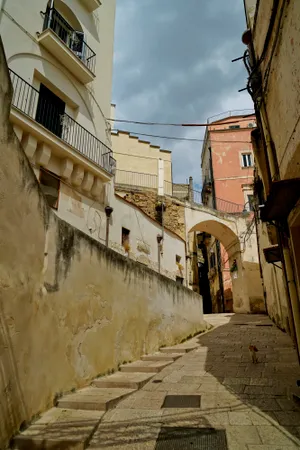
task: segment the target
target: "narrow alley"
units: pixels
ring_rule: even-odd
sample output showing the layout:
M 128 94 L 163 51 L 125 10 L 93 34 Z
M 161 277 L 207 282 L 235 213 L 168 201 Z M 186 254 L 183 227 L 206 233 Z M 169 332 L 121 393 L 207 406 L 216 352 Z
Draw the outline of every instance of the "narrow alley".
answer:
M 282 332 L 265 316 L 257 316 L 226 314 L 206 316 L 206 320 L 214 326 L 212 330 L 188 342 L 198 344 L 198 348 L 185 354 L 159 373 L 139 391 L 119 403 L 116 408 L 105 414 L 88 448 L 96 450 L 101 448 L 141 450 L 180 449 L 233 450 L 291 450 L 300 447 L 300 408 L 292 399 L 292 393 L 296 380 L 300 376 L 296 353 L 288 335 Z M 162 407 L 167 395 L 200 396 L 200 405 L 191 397 L 184 397 L 191 405 L 184 408 L 184 399 L 167 407 Z M 252 363 L 248 348 L 250 342 L 258 347 L 258 365 Z

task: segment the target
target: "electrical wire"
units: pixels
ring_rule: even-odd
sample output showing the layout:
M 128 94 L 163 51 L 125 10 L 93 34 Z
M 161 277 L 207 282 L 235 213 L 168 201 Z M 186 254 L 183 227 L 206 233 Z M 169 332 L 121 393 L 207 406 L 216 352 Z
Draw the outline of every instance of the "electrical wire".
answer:
M 207 123 L 181 123 L 183 124 L 175 123 L 169 123 L 138 121 L 122 119 L 117 119 L 109 118 L 105 119 L 112 122 L 124 123 L 127 123 L 140 125 L 155 126 L 164 126 L 187 127 L 206 127 L 215 125 L 226 125 L 235 124 L 239 122 L 248 121 L 249 121 L 250 116 L 251 117 L 256 114 L 255 113 L 247 115 L 246 115 L 236 120 L 227 122 L 222 121 Z
M 205 139 L 189 138 L 185 138 L 165 136 L 149 134 L 133 132 L 131 131 L 125 131 L 133 135 L 150 137 L 163 139 L 174 140 L 184 141 L 199 142 L 203 142 L 207 141 Z M 210 140 L 210 142 L 217 143 L 244 143 L 251 144 L 251 141 L 247 141 L 227 140 L 229 141 L 223 140 Z M 114 132 L 121 132 L 124 130 L 117 130 L 115 129 L 111 131 Z M 219 130 L 211 130 L 214 131 L 223 131 L 223 129 Z M 224 130 L 228 131 L 228 128 Z

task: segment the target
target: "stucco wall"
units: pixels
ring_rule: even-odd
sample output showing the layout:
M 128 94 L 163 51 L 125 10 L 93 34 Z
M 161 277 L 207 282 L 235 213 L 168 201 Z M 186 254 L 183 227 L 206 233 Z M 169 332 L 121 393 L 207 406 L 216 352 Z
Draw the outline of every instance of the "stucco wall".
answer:
M 201 297 L 189 290 L 137 263 L 132 261 L 105 247 L 57 217 L 47 206 L 33 171 L 8 122 L 10 97 L 7 67 L 3 63 L 0 68 L 0 132 L 1 136 L 0 197 L 0 364 L 0 448 L 4 448 L 12 434 L 17 431 L 21 423 L 51 406 L 55 394 L 85 385 L 98 374 L 117 367 L 118 363 L 139 358 L 142 353 L 157 350 L 160 345 L 174 343 L 192 333 L 204 329 Z
M 29 83 L 38 88 L 43 77 L 49 88 L 56 90 L 57 94 L 67 103 L 66 112 L 80 124 L 106 144 L 110 145 L 105 117 L 109 118 L 112 84 L 114 24 L 116 0 L 103 0 L 101 6 L 95 10 L 93 14 L 89 13 L 81 0 L 64 0 L 61 11 L 61 2 L 56 2 L 56 6 L 60 12 L 67 12 L 69 18 L 70 14 L 64 5 L 72 10 L 84 33 L 84 38 L 88 45 L 96 54 L 95 80 L 87 85 L 80 83 L 61 63 L 59 59 L 50 54 L 37 40 L 37 34 L 42 32 L 44 18 L 40 11 L 46 12 L 47 0 L 32 0 L 25 2 L 17 0 L 10 0 L 3 3 L 4 10 L 1 15 L 0 28 L 9 67 Z
M 300 110 L 300 93 L 299 88 L 300 66 L 299 54 L 300 40 L 300 4 L 298 0 L 280 0 L 274 28 L 269 42 L 268 49 L 276 45 L 275 51 L 269 51 L 260 66 L 262 77 L 266 79 L 264 94 L 271 136 L 275 146 L 279 169 L 281 179 L 295 178 L 299 176 L 300 153 L 299 149 L 300 141 L 300 126 L 299 122 Z M 260 1 L 254 32 L 253 41 L 257 59 L 262 53 L 273 6 L 273 0 Z M 270 55 L 272 55 L 272 61 L 270 64 Z M 281 14 L 283 18 L 279 24 Z
M 158 176 L 158 160 L 161 159 L 164 161 L 164 180 L 172 184 L 172 155 L 170 151 L 164 150 L 158 146 L 152 145 L 149 141 L 144 141 L 135 136 L 131 136 L 129 133 L 121 131 L 117 133 L 113 133 L 111 137 L 114 156 L 117 162 L 117 171 L 131 172 Z M 126 175 L 121 173 L 119 175 L 119 183 L 131 184 L 134 186 L 140 183 L 145 182 L 150 184 L 150 187 L 156 187 L 151 185 L 155 180 L 140 179 L 133 174 L 131 178 L 129 174 Z M 148 185 L 143 184 L 148 188 Z
M 236 125 L 240 125 L 240 129 L 229 129 L 229 125 L 222 125 L 212 124 L 209 128 L 209 137 L 211 141 L 212 156 L 213 172 L 216 197 L 243 206 L 249 199 L 245 200 L 242 186 L 252 184 L 253 182 L 253 167 L 242 167 L 242 162 L 241 157 L 242 153 L 252 153 L 251 134 L 252 129 L 247 126 L 255 122 L 255 116 L 251 116 L 246 122 L 244 118 L 239 122 L 237 117 L 232 117 L 222 120 L 224 123 L 236 120 Z M 227 210 L 230 214 L 230 205 L 227 205 Z M 220 209 L 226 205 L 217 205 Z
M 86 234 L 102 243 L 105 243 L 106 231 L 106 217 L 104 209 L 106 204 L 110 204 L 114 210 L 111 217 L 110 223 L 109 246 L 120 253 L 125 254 L 122 244 L 122 226 L 130 231 L 130 250 L 129 257 L 140 262 L 157 271 L 158 269 L 158 252 L 157 235 L 162 233 L 161 225 L 147 216 L 147 214 L 133 204 L 127 202 L 113 192 L 113 184 L 112 182 L 106 186 L 106 195 L 101 203 L 79 192 L 65 184 L 61 183 L 60 195 L 57 212 L 58 216 Z M 183 273 L 185 277 L 185 243 L 183 239 L 166 229 L 164 235 L 164 249 L 161 259 L 161 273 L 175 280 L 177 274 L 176 255 L 181 257 L 181 263 L 184 267 Z

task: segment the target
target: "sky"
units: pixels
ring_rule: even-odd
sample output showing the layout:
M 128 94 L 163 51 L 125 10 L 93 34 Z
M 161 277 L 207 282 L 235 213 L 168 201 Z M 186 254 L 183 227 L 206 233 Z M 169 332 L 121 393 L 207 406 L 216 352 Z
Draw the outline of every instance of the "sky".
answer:
M 246 86 L 246 70 L 241 60 L 232 64 L 231 59 L 242 56 L 245 50 L 240 38 L 246 27 L 243 0 L 117 0 L 114 64 L 113 101 L 116 105 L 115 118 L 150 122 L 181 123 L 205 123 L 209 117 L 229 110 L 252 109 L 252 102 L 247 92 L 238 93 L 238 90 Z M 177 141 L 140 136 L 141 138 L 172 152 L 174 182 L 185 183 L 189 176 L 193 176 L 196 189 L 201 187 L 201 142 Z M 139 133 L 168 136 L 203 139 L 204 128 L 181 128 L 157 126 L 142 126 L 115 123 L 114 128 Z

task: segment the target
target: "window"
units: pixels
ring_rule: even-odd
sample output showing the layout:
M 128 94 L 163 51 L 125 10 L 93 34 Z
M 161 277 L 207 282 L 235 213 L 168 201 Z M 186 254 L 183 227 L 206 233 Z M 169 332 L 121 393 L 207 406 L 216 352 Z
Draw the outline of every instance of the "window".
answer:
M 252 167 L 253 165 L 253 160 L 252 153 L 245 153 L 241 155 L 242 159 L 242 167 Z
M 181 285 L 183 285 L 183 278 L 181 277 L 176 276 L 176 284 Z
M 125 248 L 128 244 L 129 246 L 129 242 L 130 230 L 126 229 L 127 228 L 122 227 L 122 246 Z
M 231 125 L 230 124 L 229 129 L 240 129 L 240 125 Z
M 65 112 L 65 102 L 63 101 L 44 85 L 41 82 L 40 88 L 37 108 L 36 115 L 36 121 L 42 125 L 57 136 L 61 138 L 63 127 L 61 119 Z
M 50 207 L 57 209 L 58 207 L 59 194 L 60 186 L 60 180 L 58 176 L 44 169 L 43 168 L 40 172 L 40 182 L 41 188 L 43 192 Z
M 181 260 L 181 256 L 177 255 L 176 256 L 176 263 L 179 264 Z
M 254 195 L 247 195 L 248 201 L 248 206 L 250 211 L 254 211 Z

